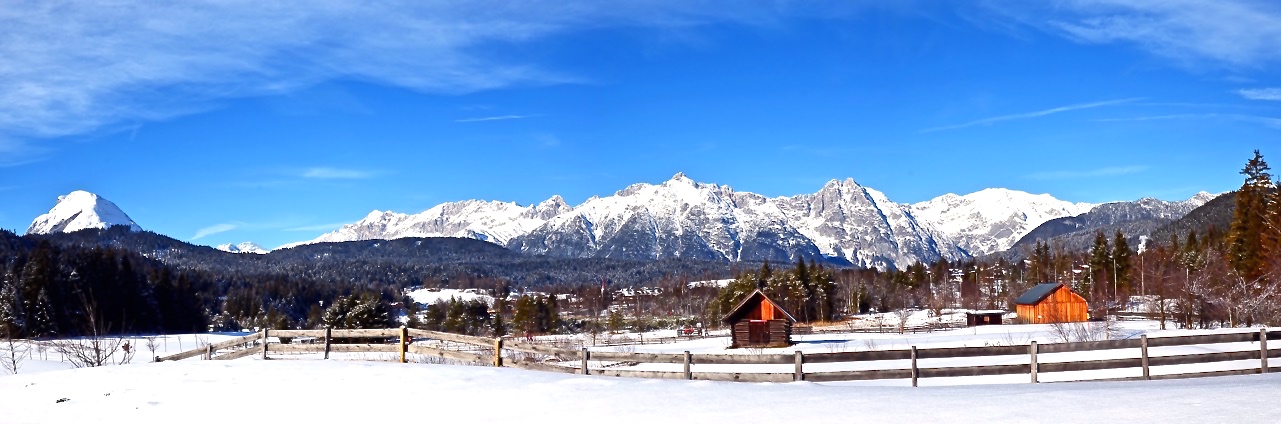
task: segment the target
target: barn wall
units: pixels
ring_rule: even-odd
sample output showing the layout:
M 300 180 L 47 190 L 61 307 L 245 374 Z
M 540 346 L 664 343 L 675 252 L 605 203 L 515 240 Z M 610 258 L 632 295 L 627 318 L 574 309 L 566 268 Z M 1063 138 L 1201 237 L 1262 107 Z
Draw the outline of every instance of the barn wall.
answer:
M 744 320 L 737 322 L 732 325 L 731 338 L 731 344 L 730 348 L 753 347 L 786 347 L 791 345 L 792 323 L 785 319 L 770 320 L 768 325 L 771 343 L 767 345 L 755 346 L 750 343 L 750 320 Z
M 732 339 L 730 348 L 736 348 L 743 347 L 750 340 L 749 331 L 749 320 L 743 320 L 733 324 L 731 334 Z
M 769 346 L 772 347 L 786 347 L 791 345 L 791 335 L 792 325 L 787 319 L 777 319 L 769 321 L 769 329 L 771 342 Z
M 1055 291 L 1040 302 L 1034 305 L 1016 305 L 1016 312 L 1021 320 L 1025 322 L 1038 324 L 1062 322 L 1082 322 L 1088 320 L 1088 305 L 1083 298 L 1064 286 Z

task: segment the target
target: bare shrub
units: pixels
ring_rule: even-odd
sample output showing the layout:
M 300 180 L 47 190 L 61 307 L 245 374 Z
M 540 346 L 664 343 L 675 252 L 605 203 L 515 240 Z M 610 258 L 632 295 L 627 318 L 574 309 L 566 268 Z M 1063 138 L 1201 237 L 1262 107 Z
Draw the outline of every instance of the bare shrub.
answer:
M 1030 343 L 1030 336 L 1027 334 L 1022 334 L 1021 338 L 1007 331 L 1001 338 L 991 344 L 993 346 L 1022 346 Z
M 894 316 L 899 334 L 905 334 L 906 326 L 913 311 L 914 310 L 907 308 L 893 310 L 892 315 Z
M 52 342 L 53 348 L 67 361 L 77 368 L 94 367 L 109 365 L 121 365 L 129 363 L 132 359 L 136 351 L 126 339 L 117 337 L 107 337 L 111 329 L 99 320 L 96 304 L 83 295 L 81 301 L 86 321 L 84 325 L 84 336 L 76 339 L 60 340 Z
M 56 341 L 52 343 L 54 349 L 76 368 L 95 367 L 107 365 L 119 365 L 128 364 L 132 359 L 136 350 L 131 347 L 126 340 L 121 338 L 101 337 L 95 335 L 74 339 Z
M 1061 343 L 1095 341 L 1110 339 L 1116 337 L 1116 327 L 1110 318 L 1108 320 L 1100 322 L 1083 322 L 1061 323 L 1051 323 L 1051 330 L 1053 338 Z
M 157 357 L 156 353 L 159 347 L 158 336 L 149 336 L 144 338 L 145 342 L 145 346 L 148 350 L 150 354 L 150 358 L 154 361 Z
M 863 339 L 863 344 L 865 349 L 870 351 L 879 350 L 879 344 L 876 339 L 867 338 L 869 339 Z

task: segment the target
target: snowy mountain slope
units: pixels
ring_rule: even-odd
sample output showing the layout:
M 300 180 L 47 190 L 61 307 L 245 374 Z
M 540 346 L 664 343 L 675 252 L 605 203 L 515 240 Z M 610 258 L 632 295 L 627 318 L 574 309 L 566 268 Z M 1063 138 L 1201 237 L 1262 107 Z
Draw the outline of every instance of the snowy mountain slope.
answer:
M 414 237 L 458 237 L 479 239 L 502 245 L 515 237 L 526 233 L 542 224 L 548 219 L 570 208 L 559 195 L 538 204 L 525 207 L 512 202 L 470 200 L 440 204 L 421 213 L 413 215 L 393 212 L 374 211 L 358 222 L 346 225 L 337 230 L 306 243 L 333 242 Z
M 966 256 L 940 230 L 915 218 L 909 207 L 891 202 L 881 193 L 858 185 L 852 180 L 830 182 L 816 194 L 771 198 L 714 184 L 698 183 L 681 173 L 660 184 L 637 183 L 606 197 L 594 197 L 572 208 L 558 196 L 534 206 L 522 207 L 513 203 L 469 201 L 442 204 L 417 215 L 375 211 L 362 220 L 320 237 L 309 243 L 409 237 L 450 236 L 488 240 L 522 252 L 564 257 L 597 257 L 646 260 L 678 257 L 703 260 L 792 262 L 796 260 L 825 258 L 834 262 L 885 268 L 944 257 L 953 260 Z
M 142 231 L 140 227 L 113 203 L 93 193 L 77 190 L 63 196 L 59 196 L 57 204 L 47 213 L 35 218 L 25 234 L 44 234 L 73 232 L 86 229 L 103 229 L 114 226 L 126 226 L 135 231 Z
M 508 247 L 525 252 L 574 257 L 604 257 L 626 259 L 656 259 L 674 257 L 713 260 L 746 261 L 794 261 L 799 258 L 818 258 L 820 251 L 791 224 L 779 208 L 767 198 L 751 193 L 737 193 L 730 187 L 695 182 L 681 173 L 658 185 L 642 183 L 632 185 L 608 197 L 593 197 L 570 211 L 554 217 L 529 233 L 513 240 Z
M 231 253 L 241 253 L 264 254 L 271 252 L 254 243 L 246 241 L 235 245 L 229 244 L 224 244 L 214 247 L 218 250 Z
M 1057 218 L 1045 222 L 1023 236 L 1013 247 L 1018 250 L 1024 246 L 1033 246 L 1037 240 L 1054 241 L 1070 250 L 1087 250 L 1093 243 L 1095 232 L 1102 231 L 1110 237 L 1119 230 L 1130 238 L 1130 242 L 1135 245 L 1140 238 L 1149 236 L 1160 227 L 1183 217 L 1193 210 L 1205 204 L 1217 196 L 1203 191 L 1186 200 L 1173 202 L 1149 198 L 1145 198 L 1130 202 L 1111 202 L 1098 205 L 1087 212 L 1076 216 Z
M 1052 219 L 1077 215 L 1087 212 L 1096 205 L 1085 203 L 1075 203 L 1059 200 L 1048 194 L 1035 195 L 1020 191 L 997 188 L 991 188 L 961 196 L 951 193 L 923 202 L 911 205 L 912 212 L 920 219 L 930 223 L 953 239 L 962 248 L 972 255 L 977 256 L 1003 251 L 1011 247 L 1026 234 L 1043 223 Z
M 774 199 L 788 218 L 803 234 L 815 242 L 825 256 L 844 258 L 854 265 L 883 267 L 908 264 L 918 261 L 933 261 L 941 257 L 953 261 L 967 256 L 951 239 L 932 225 L 917 219 L 909 206 L 891 202 L 883 193 L 860 185 L 850 178 L 843 181 L 831 180 L 817 193 Z

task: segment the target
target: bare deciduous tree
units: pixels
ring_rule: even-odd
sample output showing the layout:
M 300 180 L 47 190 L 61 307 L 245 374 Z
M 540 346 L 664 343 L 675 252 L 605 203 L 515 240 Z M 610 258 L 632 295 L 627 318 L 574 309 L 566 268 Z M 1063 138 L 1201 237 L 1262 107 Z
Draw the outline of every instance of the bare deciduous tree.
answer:
M 149 337 L 144 337 L 145 345 L 148 350 L 153 361 L 157 358 L 156 353 L 160 345 L 157 336 L 147 336 Z
M 7 372 L 13 374 L 17 374 L 23 361 L 27 355 L 29 347 L 24 341 L 14 339 L 7 331 L 4 338 L 0 345 L 0 360 L 2 368 Z
M 82 297 L 81 301 L 85 318 L 85 335 L 78 338 L 51 342 L 54 349 L 76 368 L 95 367 L 107 365 L 121 365 L 129 363 L 132 359 L 136 351 L 124 338 L 107 336 L 110 331 L 101 321 L 98 316 L 96 305 L 86 297 Z

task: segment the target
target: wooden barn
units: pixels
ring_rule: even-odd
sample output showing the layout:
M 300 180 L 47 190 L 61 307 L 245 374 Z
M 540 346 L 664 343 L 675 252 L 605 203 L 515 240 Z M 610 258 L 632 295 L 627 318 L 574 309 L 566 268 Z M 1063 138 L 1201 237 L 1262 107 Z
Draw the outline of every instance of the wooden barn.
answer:
M 1020 321 L 1024 323 L 1037 324 L 1088 321 L 1088 308 L 1086 300 L 1062 283 L 1043 283 L 1034 287 L 1015 300 L 1017 314 Z
M 731 327 L 732 342 L 730 348 L 753 347 L 786 347 L 792 344 L 791 337 L 792 327 L 796 320 L 792 315 L 770 299 L 759 290 L 755 290 L 728 313 L 722 320 Z

